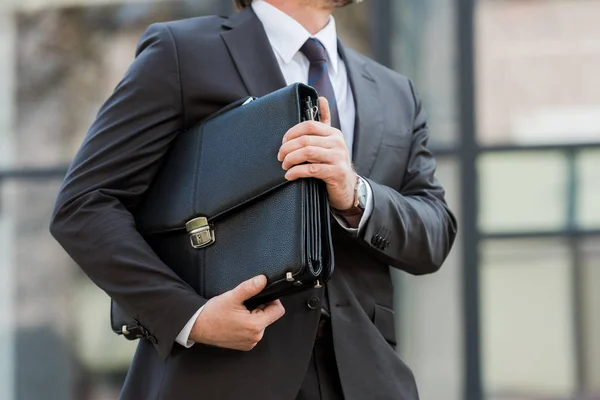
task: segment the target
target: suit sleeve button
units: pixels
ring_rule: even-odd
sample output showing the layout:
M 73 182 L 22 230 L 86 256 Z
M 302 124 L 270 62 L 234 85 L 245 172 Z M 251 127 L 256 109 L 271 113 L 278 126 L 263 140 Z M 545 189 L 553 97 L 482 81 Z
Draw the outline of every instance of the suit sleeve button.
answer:
M 308 299 L 307 305 L 310 309 L 314 310 L 320 308 L 320 299 L 317 297 L 312 296 L 309 300 Z

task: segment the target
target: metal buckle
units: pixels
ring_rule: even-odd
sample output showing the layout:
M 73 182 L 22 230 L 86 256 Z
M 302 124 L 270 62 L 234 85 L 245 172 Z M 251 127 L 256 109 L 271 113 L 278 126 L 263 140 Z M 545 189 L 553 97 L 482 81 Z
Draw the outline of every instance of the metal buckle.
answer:
M 310 111 L 311 115 L 311 120 L 316 120 L 317 116 L 318 116 L 319 110 L 318 106 L 314 105 Z
M 210 245 L 215 242 L 215 237 L 214 232 L 208 222 L 207 218 L 203 217 L 199 217 L 191 220 L 186 223 L 186 229 L 190 237 L 191 246 L 196 249 L 204 248 Z

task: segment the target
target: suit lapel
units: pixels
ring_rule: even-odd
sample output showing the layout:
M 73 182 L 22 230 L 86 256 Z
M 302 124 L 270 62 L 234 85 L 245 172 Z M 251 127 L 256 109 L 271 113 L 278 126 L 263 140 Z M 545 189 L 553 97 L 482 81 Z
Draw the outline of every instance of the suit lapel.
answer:
M 366 177 L 370 176 L 383 136 L 383 109 L 380 102 L 377 83 L 368 70 L 366 63 L 355 52 L 345 50 L 344 46 L 338 41 L 339 51 L 345 63 L 355 103 L 356 115 L 353 150 L 353 161 L 357 173 Z
M 261 97 L 287 85 L 285 81 L 263 27 L 250 6 L 244 10 L 231 16 L 223 25 L 227 30 L 221 34 L 240 75 L 250 96 Z

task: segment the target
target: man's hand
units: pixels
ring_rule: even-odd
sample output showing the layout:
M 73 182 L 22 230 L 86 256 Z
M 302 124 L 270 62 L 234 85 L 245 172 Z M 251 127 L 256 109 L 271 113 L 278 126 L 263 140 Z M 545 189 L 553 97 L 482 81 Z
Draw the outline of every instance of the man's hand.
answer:
M 189 339 L 199 343 L 236 350 L 249 351 L 254 348 L 263 337 L 265 329 L 284 315 L 285 309 L 279 300 L 264 305 L 250 312 L 243 303 L 259 293 L 265 288 L 267 281 L 266 276 L 262 275 L 244 282 L 234 289 L 211 299 L 207 302 L 195 323 Z
M 293 127 L 284 135 L 283 143 L 278 154 L 278 159 L 282 164 L 282 168 L 287 171 L 285 177 L 289 180 L 295 180 L 299 178 L 317 178 L 322 180 L 326 183 L 331 207 L 338 210 L 347 210 L 353 206 L 355 189 L 357 182 L 357 176 L 351 164 L 351 158 L 341 131 L 330 126 L 330 112 L 327 100 L 320 96 L 319 101 L 322 122 L 306 121 Z

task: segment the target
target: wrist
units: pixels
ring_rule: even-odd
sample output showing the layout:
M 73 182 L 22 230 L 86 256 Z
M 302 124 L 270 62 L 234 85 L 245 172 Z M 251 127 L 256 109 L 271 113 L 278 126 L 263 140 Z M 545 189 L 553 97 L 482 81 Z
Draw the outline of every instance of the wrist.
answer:
M 206 321 L 206 317 L 205 312 L 201 312 L 197 317 L 195 321 L 189 336 L 189 339 L 195 343 L 206 344 L 206 337 L 209 321 Z
M 366 182 L 359 175 L 355 174 L 355 178 L 353 186 L 353 190 L 352 201 L 345 208 L 341 209 L 335 209 L 336 213 L 343 217 L 352 225 L 351 220 L 356 217 L 360 217 L 364 212 L 366 205 Z

